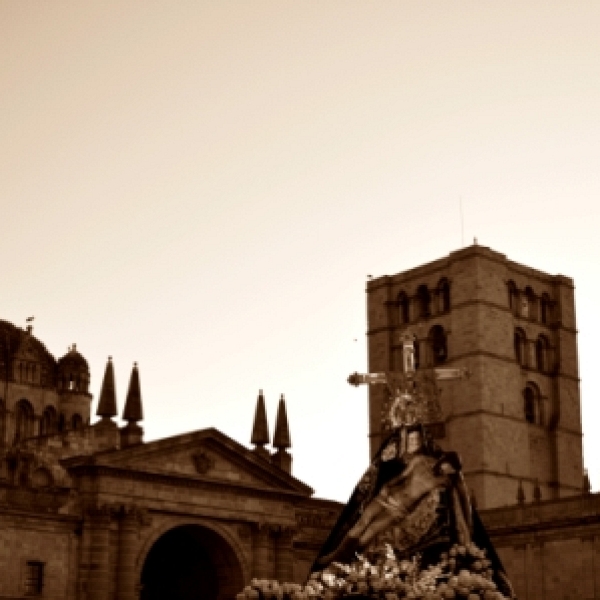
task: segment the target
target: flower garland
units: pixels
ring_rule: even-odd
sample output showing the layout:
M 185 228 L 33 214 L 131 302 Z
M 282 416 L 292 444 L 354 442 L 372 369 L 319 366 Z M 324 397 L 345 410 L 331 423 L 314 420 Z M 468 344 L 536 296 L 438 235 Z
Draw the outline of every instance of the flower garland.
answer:
M 255 579 L 237 596 L 236 600 L 336 600 L 346 598 L 372 600 L 447 600 L 456 599 L 479 600 L 507 600 L 493 581 L 494 572 L 485 551 L 472 544 L 465 546 L 455 544 L 446 552 L 441 553 L 438 563 L 421 569 L 420 555 L 416 555 L 410 560 L 398 560 L 391 546 L 387 545 L 384 553 L 371 562 L 360 554 L 352 564 L 333 563 L 322 571 L 314 573 L 304 585 L 260 579 Z

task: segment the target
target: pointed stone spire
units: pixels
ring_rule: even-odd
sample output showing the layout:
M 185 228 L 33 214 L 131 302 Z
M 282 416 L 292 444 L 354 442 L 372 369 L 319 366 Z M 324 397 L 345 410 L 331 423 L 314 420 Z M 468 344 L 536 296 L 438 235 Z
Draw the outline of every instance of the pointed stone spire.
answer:
M 278 405 L 273 443 L 273 447 L 277 449 L 286 449 L 291 447 L 291 441 L 286 410 L 284 395 L 282 393 Z
M 119 430 L 120 438 L 120 447 L 123 448 L 142 443 L 144 431 L 137 422 L 143 420 L 143 414 L 139 373 L 137 363 L 134 363 L 131 375 L 122 418 L 128 423 Z
M 263 391 L 259 389 L 251 438 L 251 443 L 255 446 L 254 451 L 260 455 L 268 458 L 269 452 L 263 446 L 270 443 L 270 439 L 269 435 Z
M 103 380 L 96 414 L 101 417 L 101 420 L 93 425 L 95 434 L 94 441 L 96 450 L 119 448 L 119 432 L 117 424 L 111 419 L 117 415 L 116 390 L 113 364 L 112 357 L 109 357 Z
M 115 383 L 114 370 L 112 361 L 112 357 L 109 356 L 100 393 L 99 401 L 96 414 L 105 420 L 117 416 L 116 390 Z
M 273 445 L 277 449 L 271 458 L 272 463 L 282 470 L 290 474 L 292 470 L 292 456 L 287 452 L 287 448 L 291 448 L 291 441 L 286 411 L 284 395 L 282 393 L 278 405 Z
M 141 395 L 139 373 L 137 363 L 134 363 L 132 371 L 124 409 L 122 418 L 126 421 L 133 423 L 143 420 L 143 412 Z
M 251 439 L 251 443 L 254 445 L 260 446 L 271 443 L 270 442 L 264 397 L 262 389 L 260 390 L 258 395 L 253 426 Z

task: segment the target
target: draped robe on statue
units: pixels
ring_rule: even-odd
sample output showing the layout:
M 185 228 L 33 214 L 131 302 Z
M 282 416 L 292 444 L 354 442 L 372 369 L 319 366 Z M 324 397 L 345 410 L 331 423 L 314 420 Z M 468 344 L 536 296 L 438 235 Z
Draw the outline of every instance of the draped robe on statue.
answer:
M 314 563 L 311 572 L 320 570 L 332 562 L 351 562 L 356 552 L 368 555 L 382 550 L 386 543 L 390 545 L 398 558 L 408 558 L 419 552 L 424 564 L 437 561 L 441 552 L 457 543 L 466 546 L 472 542 L 485 551 L 497 575 L 497 585 L 510 589 L 503 567 L 477 514 L 471 505 L 462 474 L 460 460 L 456 453 L 443 451 L 428 437 L 424 426 L 417 425 L 394 428 L 384 440 L 366 472 L 358 483 Z

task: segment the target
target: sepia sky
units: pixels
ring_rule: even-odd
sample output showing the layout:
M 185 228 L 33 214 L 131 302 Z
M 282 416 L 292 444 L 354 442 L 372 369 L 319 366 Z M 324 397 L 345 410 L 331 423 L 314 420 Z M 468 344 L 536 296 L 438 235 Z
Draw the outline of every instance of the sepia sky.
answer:
M 318 496 L 345 500 L 368 459 L 366 391 L 346 384 L 349 372 L 366 369 L 365 283 L 367 275 L 391 274 L 447 255 L 474 239 L 525 265 L 575 278 L 586 461 L 595 490 L 600 486 L 600 384 L 597 349 L 600 325 L 600 2 L 325 1 L 47 2 L 0 0 L 0 317 L 23 327 L 27 316 L 35 315 L 35 333 L 58 358 L 73 341 L 90 363 L 93 395 L 97 398 L 107 357 L 113 355 L 121 411 L 133 361 L 139 361 L 147 440 L 211 426 L 248 445 L 258 389 L 264 389 L 271 427 L 280 393 L 286 396 L 293 446 L 294 474 L 315 488 Z

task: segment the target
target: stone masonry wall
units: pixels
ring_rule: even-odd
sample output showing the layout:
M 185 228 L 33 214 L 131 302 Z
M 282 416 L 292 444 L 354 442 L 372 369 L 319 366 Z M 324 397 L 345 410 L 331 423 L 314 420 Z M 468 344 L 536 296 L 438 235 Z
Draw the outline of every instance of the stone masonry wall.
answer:
M 16 511 L 1 509 L 0 518 L 0 598 L 17 598 L 25 595 L 25 578 L 27 561 L 43 562 L 43 597 L 49 600 L 75 600 L 76 569 L 73 559 L 76 554 L 79 541 L 76 533 L 77 519 L 55 516 L 41 515 L 37 516 Z
M 506 508 L 483 511 L 481 516 L 513 584 L 519 600 L 596 600 L 600 598 L 600 494 L 590 494 L 560 500 L 532 503 Z

